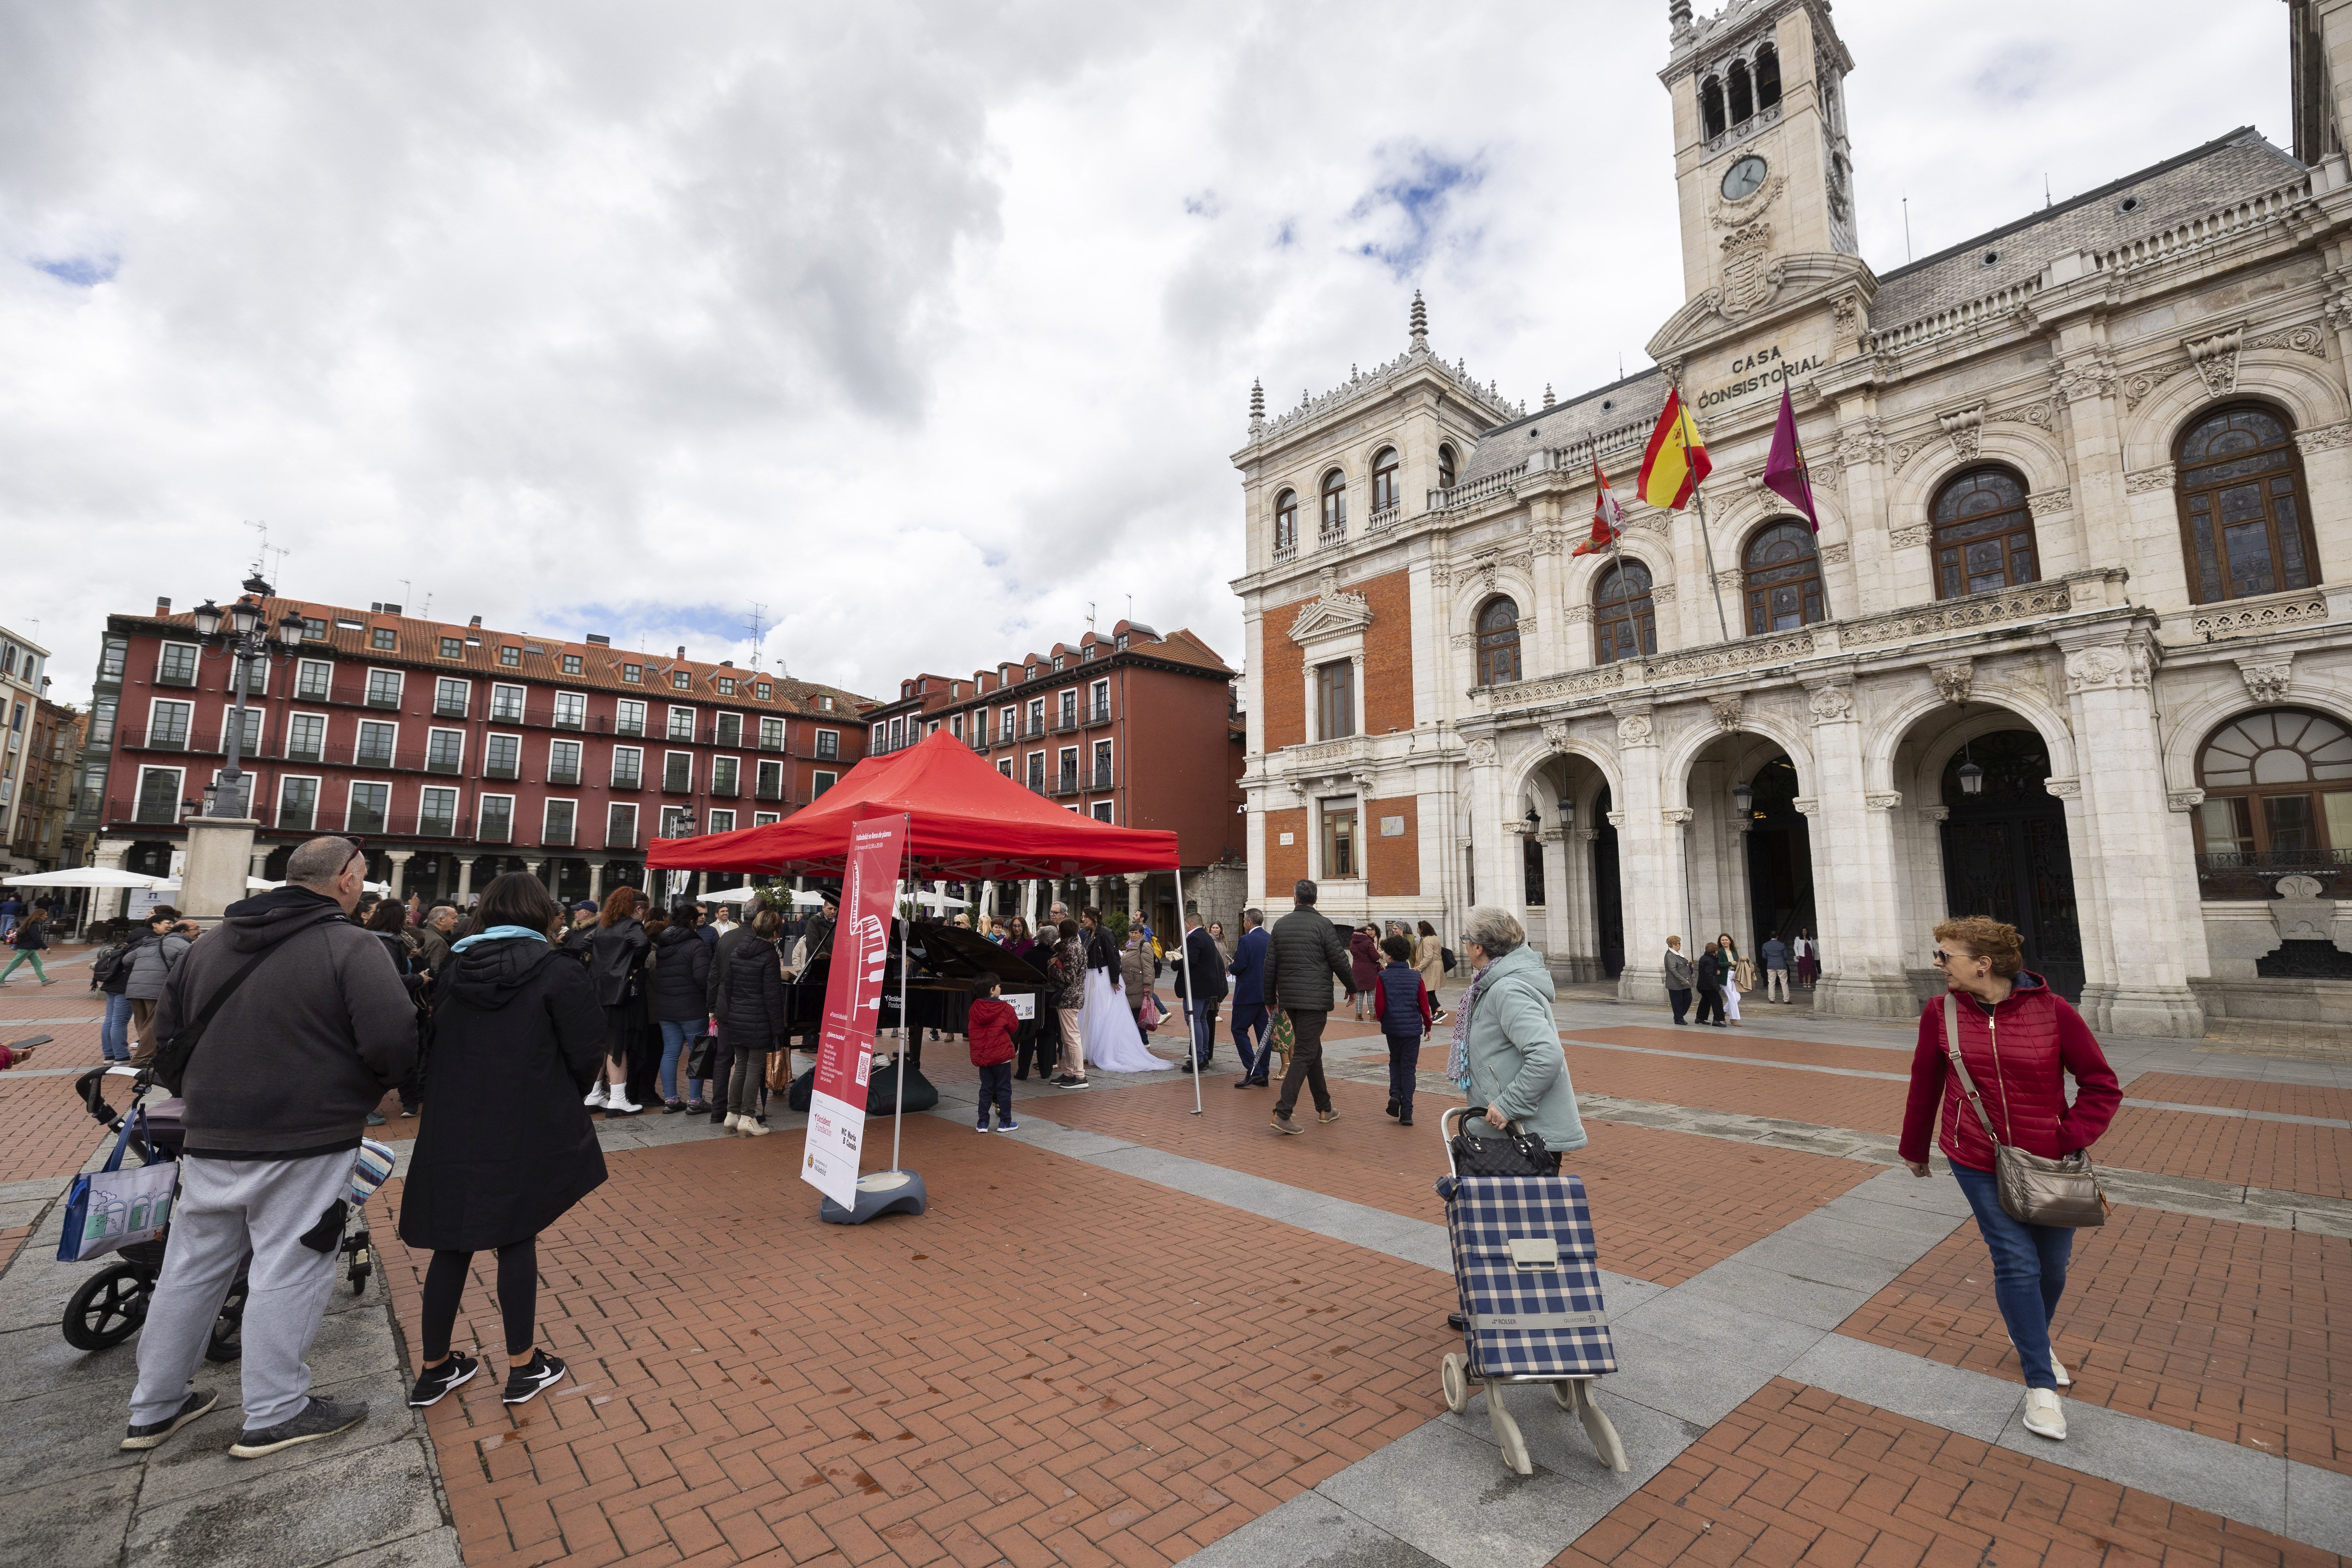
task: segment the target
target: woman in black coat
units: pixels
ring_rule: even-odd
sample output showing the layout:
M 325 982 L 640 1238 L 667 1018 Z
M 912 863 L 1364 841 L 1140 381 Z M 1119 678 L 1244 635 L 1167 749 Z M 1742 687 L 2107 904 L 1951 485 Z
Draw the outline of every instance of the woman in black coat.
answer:
M 770 1130 L 758 1120 L 768 1053 L 782 1043 L 788 1015 L 779 947 L 782 920 L 774 910 L 763 910 L 752 921 L 750 934 L 731 953 L 720 987 L 719 1015 L 735 1056 L 725 1126 L 748 1136 L 764 1136 Z
M 666 1113 L 688 1109 L 676 1090 L 678 1061 L 688 1041 L 700 1037 L 709 1014 L 708 999 L 712 948 L 697 927 L 698 910 L 688 902 L 674 906 L 669 925 L 653 940 L 653 997 L 655 1016 L 663 1042 L 659 1068 L 659 1086 Z
M 602 1070 L 605 1022 L 586 973 L 545 939 L 562 918 L 541 883 L 525 872 L 500 876 L 485 891 L 469 934 L 457 943 L 437 989 L 430 1057 L 424 1068 L 425 1119 L 405 1175 L 398 1229 L 405 1244 L 433 1251 L 422 1291 L 422 1368 L 409 1404 L 428 1406 L 475 1374 L 478 1360 L 450 1352 L 450 1336 L 474 1253 L 495 1247 L 509 1368 L 505 1402 L 522 1404 L 563 1375 L 564 1363 L 535 1348 L 536 1237 L 606 1178 L 593 1121 L 578 1097 Z
M 598 1004 L 604 1009 L 606 1067 L 588 1092 L 585 1104 L 613 1115 L 633 1114 L 644 1108 L 631 1100 L 627 1088 L 630 1046 L 642 1031 L 645 1005 L 639 974 L 651 950 L 651 940 L 635 911 L 638 890 L 625 885 L 615 889 L 606 900 L 590 941 L 587 968 Z

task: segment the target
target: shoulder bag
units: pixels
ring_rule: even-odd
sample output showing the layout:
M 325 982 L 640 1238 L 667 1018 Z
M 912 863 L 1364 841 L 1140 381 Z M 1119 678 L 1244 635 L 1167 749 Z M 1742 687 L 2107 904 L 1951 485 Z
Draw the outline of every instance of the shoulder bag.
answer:
M 2040 1156 L 2002 1140 L 1995 1130 L 1963 1061 L 1958 1037 L 1956 998 L 1948 992 L 1943 1001 L 1948 1055 L 1960 1086 L 1994 1147 L 1997 1190 L 2003 1210 L 2021 1224 L 2072 1228 L 2103 1226 L 2109 1206 L 2086 1152 L 2078 1151 L 2059 1160 Z M 1993 1041 L 1994 1060 L 1999 1072 L 1997 1034 Z

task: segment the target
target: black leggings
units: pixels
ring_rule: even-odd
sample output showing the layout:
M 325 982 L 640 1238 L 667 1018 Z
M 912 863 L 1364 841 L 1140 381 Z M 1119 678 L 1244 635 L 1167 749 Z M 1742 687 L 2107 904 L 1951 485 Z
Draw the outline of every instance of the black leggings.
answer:
M 499 1263 L 497 1294 L 504 1321 L 506 1345 L 509 1357 L 519 1357 L 531 1351 L 534 1342 L 537 1278 L 535 1237 L 497 1248 Z M 425 1363 L 437 1363 L 449 1355 L 451 1336 L 474 1252 L 459 1250 L 435 1250 L 423 1284 L 422 1338 Z

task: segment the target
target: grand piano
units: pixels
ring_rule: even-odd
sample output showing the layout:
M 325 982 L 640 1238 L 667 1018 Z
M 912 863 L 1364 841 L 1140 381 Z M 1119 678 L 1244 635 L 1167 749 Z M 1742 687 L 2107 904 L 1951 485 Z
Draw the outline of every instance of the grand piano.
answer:
M 957 1035 L 966 1034 L 971 1004 L 982 992 L 979 982 L 992 976 L 1002 984 L 1003 998 L 1019 1009 L 1025 1005 L 1017 997 L 1042 997 L 1053 988 L 1043 971 L 968 929 L 931 921 L 894 921 L 877 1026 L 877 1035 L 900 1026 L 901 945 L 913 965 L 904 981 L 913 1058 L 919 1064 L 921 1031 L 933 1029 Z M 823 1022 L 832 953 L 830 933 L 825 945 L 808 957 L 802 970 L 788 985 L 787 1031 L 811 1051 Z M 1032 1001 L 1019 1037 L 1025 1041 L 1035 1026 L 1035 1014 L 1053 1016 L 1050 1003 Z

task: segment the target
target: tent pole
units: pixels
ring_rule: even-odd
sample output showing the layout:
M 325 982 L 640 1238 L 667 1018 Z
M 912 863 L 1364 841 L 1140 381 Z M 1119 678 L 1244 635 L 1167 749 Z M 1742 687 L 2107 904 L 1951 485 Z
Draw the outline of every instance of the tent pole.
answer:
M 903 1125 L 904 1082 L 908 1068 L 908 1047 L 912 1036 L 908 1033 L 908 973 L 910 966 L 909 950 L 912 921 L 909 917 L 902 925 L 901 946 L 900 1044 L 896 1067 L 896 1105 L 894 1109 L 893 1147 L 890 1170 L 900 1170 L 900 1138 Z
M 1203 1070 L 1193 1035 L 1194 1024 L 1193 1010 L 1197 994 L 1189 963 L 1190 931 L 1185 923 L 1185 910 L 1181 868 L 1174 869 L 1180 938 L 1180 963 L 1185 982 L 1184 1014 L 1184 1037 L 1191 1074 L 1195 1089 L 1195 1105 L 1192 1114 L 1203 1114 L 1201 1086 Z M 1211 1016 L 1211 1047 L 1213 1051 L 1214 1013 Z

